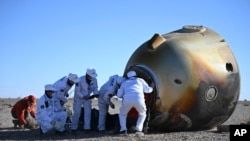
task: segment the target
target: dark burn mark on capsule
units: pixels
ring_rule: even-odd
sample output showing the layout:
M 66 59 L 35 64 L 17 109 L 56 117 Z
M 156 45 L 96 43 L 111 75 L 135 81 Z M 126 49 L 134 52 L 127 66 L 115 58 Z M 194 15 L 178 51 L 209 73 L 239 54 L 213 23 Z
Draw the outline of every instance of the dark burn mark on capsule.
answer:
M 179 85 L 183 84 L 181 83 L 183 82 L 179 79 L 175 79 L 174 82 Z

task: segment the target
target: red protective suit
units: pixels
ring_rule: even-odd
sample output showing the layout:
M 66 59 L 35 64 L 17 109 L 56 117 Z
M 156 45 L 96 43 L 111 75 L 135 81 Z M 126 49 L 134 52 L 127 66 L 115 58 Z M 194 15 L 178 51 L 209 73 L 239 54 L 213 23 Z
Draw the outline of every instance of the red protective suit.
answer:
M 34 117 L 35 117 L 36 112 L 35 111 L 36 98 L 34 96 L 30 95 L 31 96 L 28 96 L 20 100 L 15 104 L 11 110 L 11 113 L 13 117 L 18 119 L 22 124 L 26 125 L 27 123 L 26 119 L 27 115 L 26 111 L 27 112 L 30 112 L 31 116 Z

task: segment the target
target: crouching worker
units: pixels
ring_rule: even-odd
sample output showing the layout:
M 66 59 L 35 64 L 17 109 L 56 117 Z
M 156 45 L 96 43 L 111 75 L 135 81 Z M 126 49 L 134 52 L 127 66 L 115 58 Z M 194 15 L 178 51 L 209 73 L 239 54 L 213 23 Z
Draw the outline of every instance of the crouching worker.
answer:
M 69 72 L 68 76 L 65 76 L 54 83 L 53 86 L 58 90 L 55 93 L 55 97 L 57 97 L 60 101 L 62 105 L 68 101 L 69 93 L 68 93 L 69 91 L 72 87 L 78 80 L 78 76 L 76 74 L 70 73 Z
M 123 101 L 120 108 L 120 112 L 119 116 L 120 124 L 121 128 L 120 131 L 121 134 L 125 134 L 127 133 L 126 120 L 128 112 L 134 107 L 138 113 L 138 116 L 134 133 L 142 134 L 143 129 L 143 125 L 146 118 L 146 106 L 144 97 L 144 93 L 151 93 L 153 90 L 153 88 L 148 85 L 145 80 L 136 77 L 136 72 L 134 71 L 129 71 L 127 74 L 128 80 L 124 81 L 118 91 L 117 96 L 124 99 L 123 100 Z
M 34 128 L 35 125 L 32 125 L 32 124 L 28 118 L 35 118 L 35 114 L 36 98 L 32 95 L 28 95 L 30 96 L 25 97 L 17 102 L 13 107 L 11 110 L 11 115 L 12 113 L 13 118 L 16 118 L 13 120 L 14 126 L 14 128 L 17 128 L 18 125 L 21 128 Z
M 109 78 L 109 80 L 100 88 L 99 95 L 98 103 L 99 109 L 99 124 L 98 126 L 99 132 L 104 132 L 106 129 L 105 125 L 106 121 L 106 118 L 108 111 L 109 106 L 114 109 L 115 108 L 114 104 L 110 101 L 110 98 L 116 94 L 118 89 L 123 81 L 126 79 L 117 75 L 114 75 Z
M 63 134 L 63 133 L 65 130 L 65 125 L 67 117 L 67 113 L 64 110 L 60 103 L 60 101 L 56 96 L 55 98 L 54 94 L 56 90 L 54 86 L 50 84 L 46 85 L 45 86 L 45 93 L 38 101 L 37 106 L 37 110 L 36 119 L 40 127 L 40 133 L 43 134 L 49 132 L 49 131 L 54 129 L 56 130 L 56 134 Z

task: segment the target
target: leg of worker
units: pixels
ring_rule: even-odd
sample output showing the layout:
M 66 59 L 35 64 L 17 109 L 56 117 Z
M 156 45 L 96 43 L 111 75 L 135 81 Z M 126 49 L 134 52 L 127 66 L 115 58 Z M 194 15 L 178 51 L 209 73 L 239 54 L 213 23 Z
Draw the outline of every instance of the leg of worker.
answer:
M 90 127 L 91 123 L 90 124 L 91 121 L 91 107 L 92 109 L 91 102 L 92 104 L 91 100 L 84 100 L 83 104 L 84 106 L 84 129 L 87 130 L 91 129 L 91 125 Z
M 102 98 L 100 98 L 98 99 L 99 113 L 99 118 L 98 127 L 99 131 L 102 131 L 106 129 L 105 126 L 107 113 L 108 111 L 108 106 Z
M 38 124 L 40 124 L 40 127 L 42 131 L 42 133 L 46 133 L 53 129 L 53 126 L 51 125 L 52 124 L 46 121 L 42 121 Z
M 71 126 L 71 130 L 77 130 L 78 126 L 79 119 L 81 112 L 82 101 L 77 101 L 75 100 L 73 104 L 73 113 Z
M 58 112 L 56 115 L 54 119 L 57 121 L 61 122 L 64 126 L 65 125 L 67 117 L 67 112 L 65 111 L 60 111 L 62 112 Z M 62 128 L 61 130 L 60 128 L 60 131 L 64 131 L 65 129 L 66 128 Z
M 121 128 L 120 127 L 120 131 L 122 131 L 127 130 L 126 123 L 127 114 L 132 107 L 131 102 L 130 104 L 130 100 L 126 100 L 124 99 L 120 108 L 119 120 Z
M 136 130 L 141 132 L 143 129 L 143 125 L 146 118 L 146 106 L 144 101 L 139 101 L 135 107 L 138 113 L 138 117 L 136 125 L 136 129 L 135 127 Z

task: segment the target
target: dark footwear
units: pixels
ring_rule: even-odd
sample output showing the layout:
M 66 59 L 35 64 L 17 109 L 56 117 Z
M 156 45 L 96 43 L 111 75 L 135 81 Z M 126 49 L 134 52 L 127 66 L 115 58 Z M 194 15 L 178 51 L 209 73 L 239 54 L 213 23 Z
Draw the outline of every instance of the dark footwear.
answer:
M 100 130 L 97 132 L 101 133 L 105 133 L 107 131 L 103 130 Z
M 65 135 L 65 132 L 63 131 L 57 131 L 56 129 L 55 134 L 58 135 Z
M 13 120 L 12 121 L 14 125 L 14 128 L 17 129 L 19 127 L 20 128 L 22 124 L 22 123 L 18 121 L 20 120 L 15 119 Z
M 77 134 L 77 130 L 75 129 L 73 130 L 71 130 L 72 135 L 73 134 Z
M 84 133 L 91 133 L 91 130 L 89 129 L 84 129 Z
M 135 133 L 136 131 L 135 126 L 131 126 L 128 130 L 128 133 Z
M 111 135 L 119 134 L 119 131 L 115 130 L 111 130 L 109 131 L 104 132 Z
M 39 129 L 40 135 L 41 135 L 45 134 L 42 132 L 41 126 Z
M 130 133 L 136 133 L 138 131 L 136 129 L 132 129 L 131 131 L 130 129 Z
M 122 130 L 124 131 L 120 131 L 119 134 L 122 135 L 127 135 L 127 130 Z

